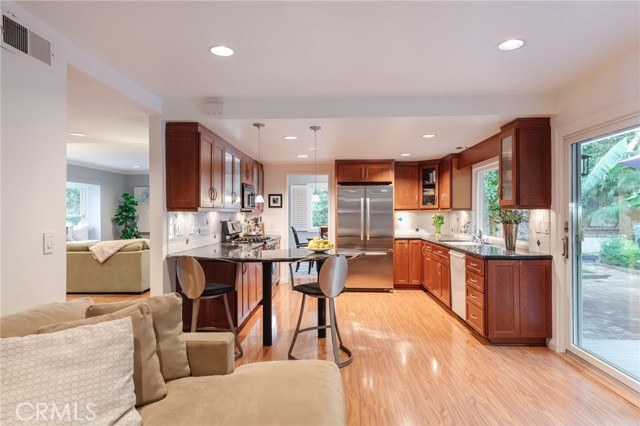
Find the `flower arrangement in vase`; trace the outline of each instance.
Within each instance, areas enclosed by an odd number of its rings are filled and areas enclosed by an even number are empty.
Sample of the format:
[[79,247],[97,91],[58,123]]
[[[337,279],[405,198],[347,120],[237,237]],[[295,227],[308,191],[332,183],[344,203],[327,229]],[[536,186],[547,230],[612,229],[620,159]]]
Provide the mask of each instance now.
[[437,214],[433,216],[433,224],[435,227],[435,236],[436,240],[440,241],[441,239],[441,227],[444,223],[444,216],[440,214]]

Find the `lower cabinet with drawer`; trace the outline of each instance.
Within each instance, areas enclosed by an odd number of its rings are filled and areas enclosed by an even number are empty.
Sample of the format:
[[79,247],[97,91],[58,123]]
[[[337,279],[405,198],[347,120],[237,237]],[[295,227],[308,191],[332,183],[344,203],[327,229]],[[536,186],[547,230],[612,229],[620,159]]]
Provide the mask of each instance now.
[[484,260],[467,255],[466,268],[466,323],[493,343],[505,343],[544,344],[551,335],[551,261],[546,259],[540,260]]

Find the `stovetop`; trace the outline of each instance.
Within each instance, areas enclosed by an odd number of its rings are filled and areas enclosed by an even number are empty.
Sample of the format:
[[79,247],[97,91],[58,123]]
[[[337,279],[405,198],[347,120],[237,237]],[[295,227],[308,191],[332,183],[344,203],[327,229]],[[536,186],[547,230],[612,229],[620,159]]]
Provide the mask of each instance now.
[[234,239],[228,242],[245,243],[252,243],[265,242],[270,240],[272,238],[259,235],[255,236],[242,236]]

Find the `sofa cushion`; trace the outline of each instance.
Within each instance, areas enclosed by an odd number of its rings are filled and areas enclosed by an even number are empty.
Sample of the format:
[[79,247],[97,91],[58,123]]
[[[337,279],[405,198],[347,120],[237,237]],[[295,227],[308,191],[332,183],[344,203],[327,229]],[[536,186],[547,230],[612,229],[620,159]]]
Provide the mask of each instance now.
[[[169,380],[189,376],[190,372],[188,361],[185,338],[183,334],[182,311],[182,297],[176,293],[172,293],[151,297],[145,300],[153,317],[153,324],[156,335],[157,345],[157,354],[160,362],[161,370],[165,380]],[[87,310],[87,318],[111,313],[132,305],[138,302],[132,301],[91,305]]]
[[94,241],[70,241],[66,243],[66,251],[69,252],[88,252],[90,247],[97,243]]
[[134,348],[133,368],[134,388],[136,396],[136,406],[142,405],[159,400],[166,395],[165,383],[161,372],[158,358],[156,352],[156,341],[151,314],[147,303],[139,303],[110,314],[80,320],[48,325],[38,329],[38,334],[56,332],[76,327],[110,321],[127,317],[131,317],[133,326]]
[[77,320],[85,318],[85,314],[88,307],[93,304],[92,298],[81,298],[65,303],[53,303],[39,306],[19,313],[7,315],[0,318],[0,337],[8,337],[25,336],[31,334],[35,334],[40,327],[50,324]]
[[342,425],[346,424],[345,404],[341,377],[337,366],[332,362],[316,360],[280,361],[254,363],[241,366],[232,374],[219,376],[189,377],[167,383],[168,394],[165,399],[139,409],[145,426],[162,425],[200,425]]
[[134,407],[135,401],[133,378],[133,339],[132,322],[129,317],[117,320],[79,327],[55,333],[0,339],[0,383],[3,391],[0,400],[0,424],[98,424],[102,425],[119,424],[140,424],[140,416]]

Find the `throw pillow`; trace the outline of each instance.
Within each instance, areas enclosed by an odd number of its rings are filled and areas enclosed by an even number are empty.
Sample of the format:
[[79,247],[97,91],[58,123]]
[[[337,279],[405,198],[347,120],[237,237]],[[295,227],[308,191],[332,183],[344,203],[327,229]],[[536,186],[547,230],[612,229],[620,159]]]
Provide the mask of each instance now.
[[134,346],[133,371],[134,387],[136,398],[136,406],[147,404],[163,398],[167,393],[158,358],[156,352],[156,341],[151,314],[147,303],[139,303],[110,314],[81,320],[48,325],[38,329],[38,334],[49,333],[65,330],[81,326],[119,319],[131,316],[133,326]]
[[[160,363],[162,373],[166,381],[189,376],[190,372],[185,339],[183,333],[182,310],[182,297],[177,293],[172,293],[151,297],[145,300],[148,305],[153,318],[153,324],[156,335],[157,345],[157,353]],[[138,302],[117,302],[115,303],[97,304],[89,307],[86,313],[87,317],[98,316],[114,312],[129,306]]]
[[73,224],[70,224],[66,226],[66,241],[73,241]]
[[40,306],[21,312],[0,317],[0,337],[10,337],[25,336],[31,334],[35,334],[40,327],[50,324],[68,321],[72,321],[85,318],[86,314],[86,309],[93,304],[93,299],[86,297],[63,303],[52,303]]
[[73,226],[72,232],[73,240],[78,241],[88,240],[89,238],[89,225],[87,224],[78,224]]
[[141,425],[141,419],[134,407],[135,401],[133,378],[133,355],[134,343],[131,317],[80,327],[55,333],[0,339],[0,383],[2,390],[0,401],[0,425],[46,424]]

